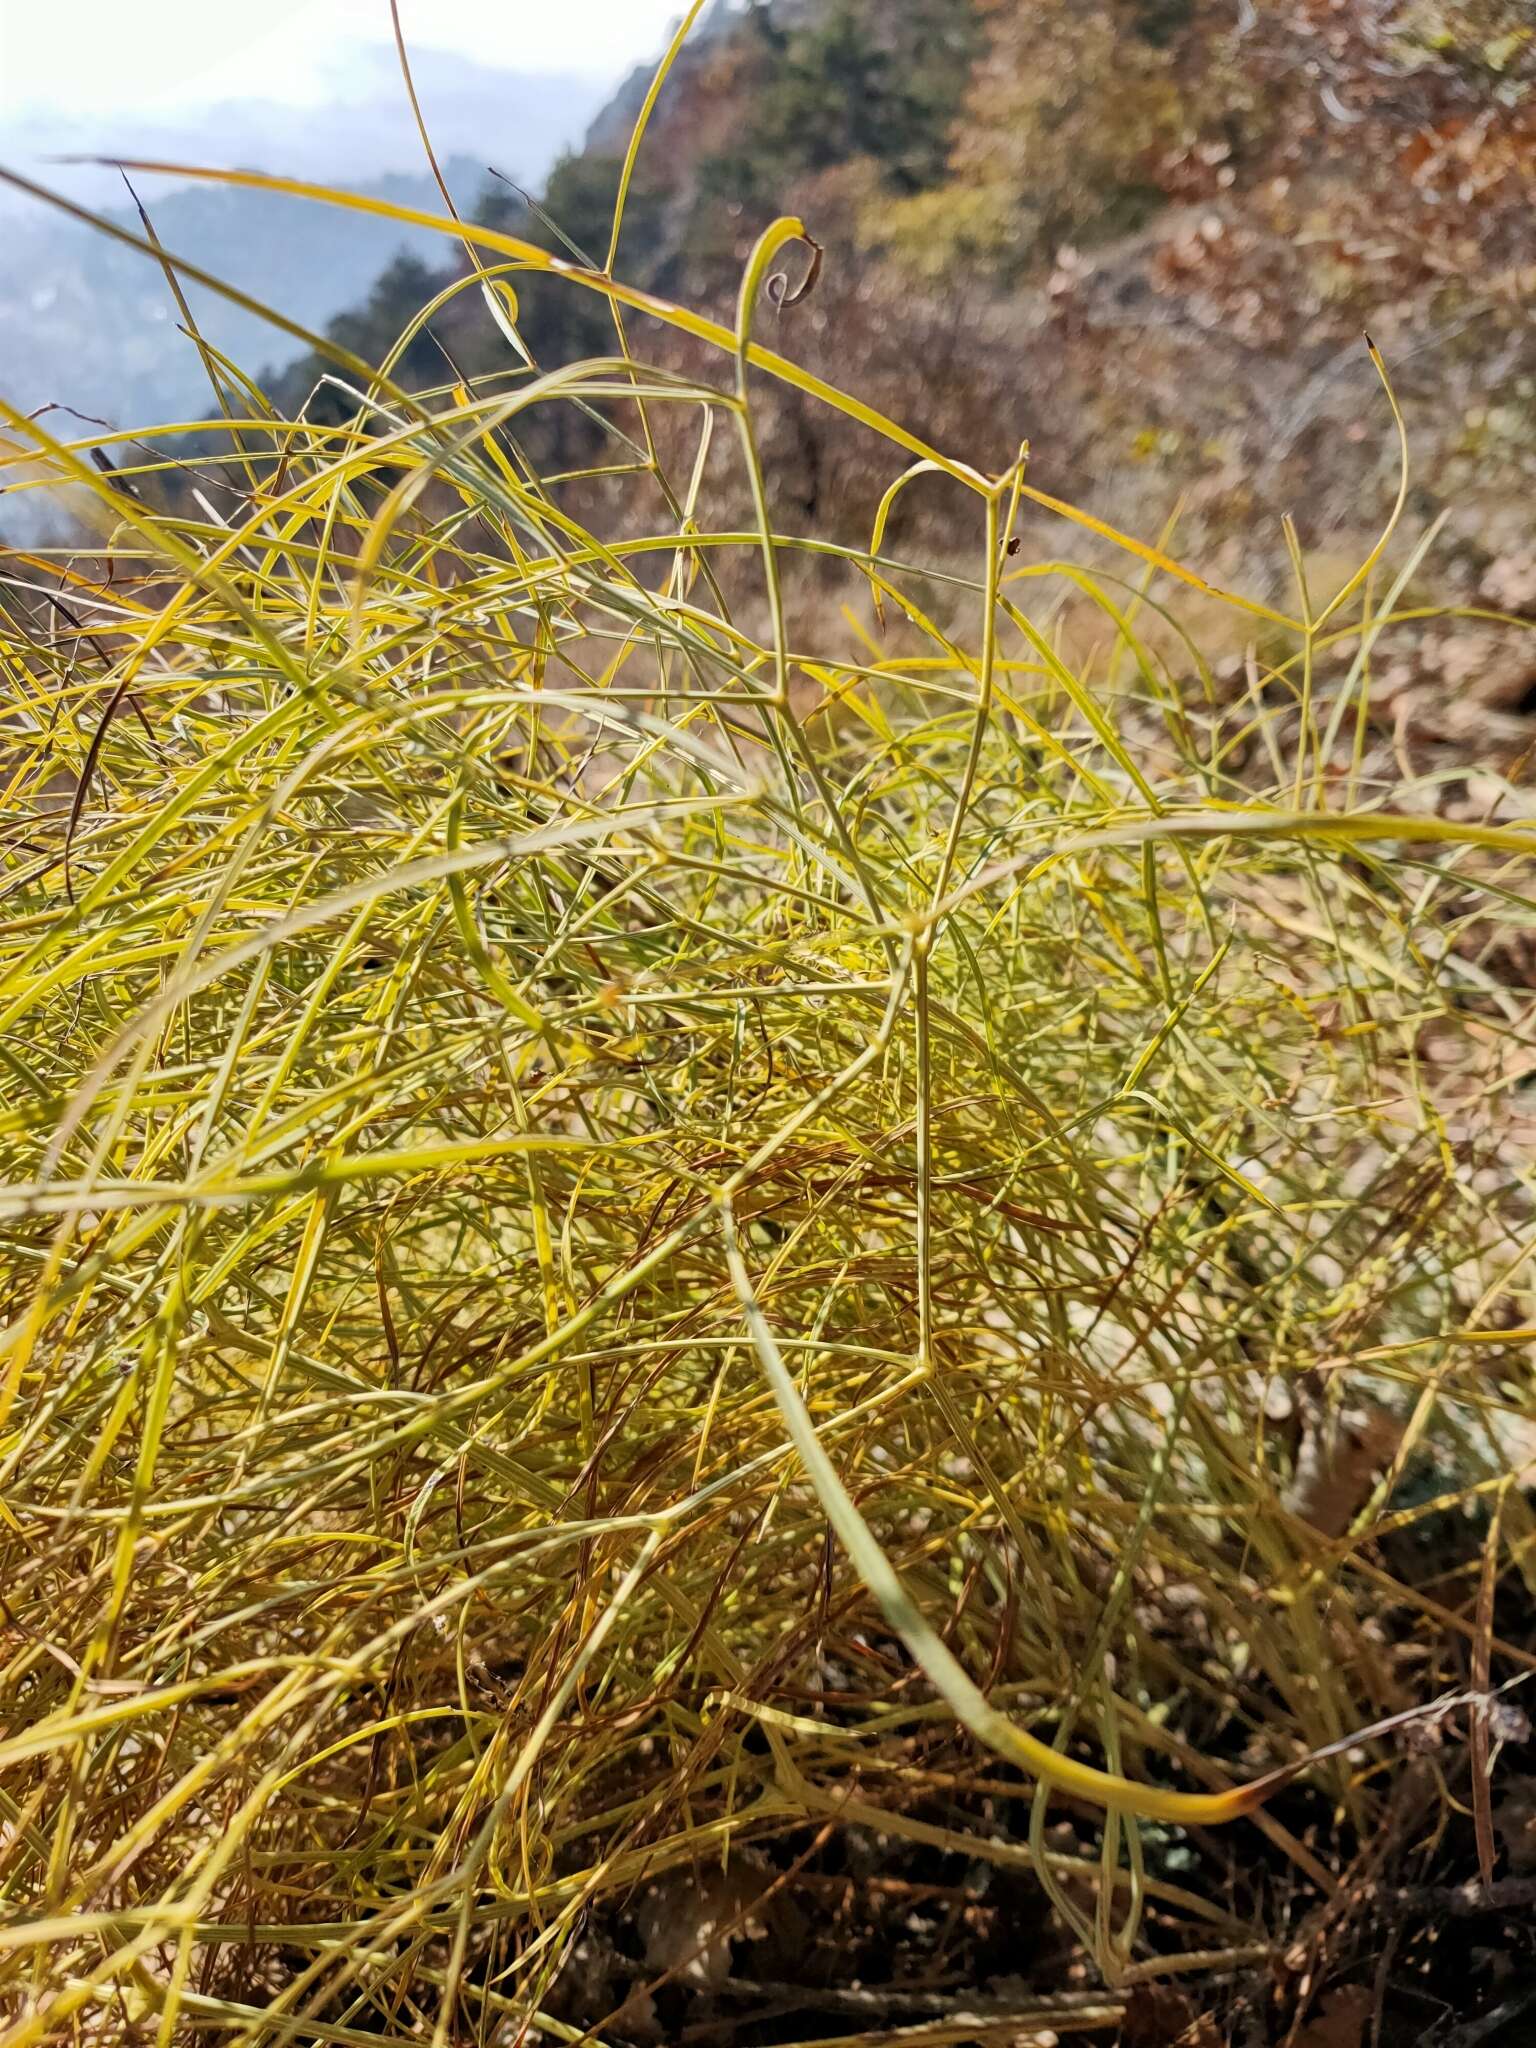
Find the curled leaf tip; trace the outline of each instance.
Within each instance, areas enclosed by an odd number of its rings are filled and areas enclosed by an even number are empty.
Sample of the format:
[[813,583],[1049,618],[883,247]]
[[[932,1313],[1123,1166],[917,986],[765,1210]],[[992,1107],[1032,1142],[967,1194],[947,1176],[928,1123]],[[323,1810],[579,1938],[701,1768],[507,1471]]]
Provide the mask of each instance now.
[[812,236],[802,230],[800,237],[808,246],[811,253],[805,274],[798,285],[791,289],[786,271],[775,271],[766,280],[766,291],[777,312],[782,312],[785,307],[798,304],[810,295],[819,278],[824,258],[824,247]]

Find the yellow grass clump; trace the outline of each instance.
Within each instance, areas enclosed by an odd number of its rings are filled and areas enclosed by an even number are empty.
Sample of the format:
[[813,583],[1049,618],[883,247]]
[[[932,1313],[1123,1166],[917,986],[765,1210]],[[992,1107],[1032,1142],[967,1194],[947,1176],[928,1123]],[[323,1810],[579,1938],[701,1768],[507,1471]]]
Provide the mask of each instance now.
[[[0,1575],[7,1643],[0,1689],[0,2041],[444,2042],[586,2037],[561,2006],[562,1967],[582,1930],[656,1881],[848,1826],[1036,1873],[1111,1981],[1252,1958],[1275,1930],[1149,1867],[1150,1846],[1232,1819],[1300,1884],[1328,1889],[1330,1850],[1299,1840],[1286,1799],[1368,1830],[1400,1766],[1397,1720],[1465,1692],[1486,1754],[1488,1691],[1531,1663],[1492,1626],[1492,1585],[1526,1555],[1531,1329],[1530,996],[1497,961],[1530,928],[1536,832],[1516,805],[1453,817],[1382,771],[1367,741],[1374,651],[1416,627],[1391,535],[1337,596],[1258,604],[1247,681],[1218,682],[1176,625],[1198,571],[1034,492],[1022,454],[983,476],[824,385],[893,481],[867,553],[778,530],[751,426],[759,378],[813,384],[753,326],[814,281],[805,229],[784,220],[758,246],[732,330],[487,230],[464,228],[508,330],[525,270],[612,304],[613,357],[417,393],[344,363],[345,425],[282,420],[212,355],[220,453],[114,438],[110,481],[77,443],[0,406],[26,474],[91,492],[109,532],[93,555],[13,551],[6,566],[0,1158]],[[607,434],[587,473],[541,477],[518,430],[547,407],[583,407]],[[1421,1522],[1481,1510],[1470,1579],[1426,1590],[1404,1561]],[[953,494],[955,558],[914,564],[891,547],[905,490]],[[745,465],[757,528],[712,529],[704,458],[712,437]],[[1022,504],[1060,511],[1088,562],[1018,560],[1009,543]],[[648,369],[643,329],[656,320],[717,351],[715,381]],[[1051,626],[1064,594],[1103,619],[1098,666],[1069,666]],[[1014,1836],[975,1806],[988,1787],[1035,1810]],[[700,460],[674,477],[656,449],[686,419]],[[1046,1824],[1065,1809],[1093,1839],[1069,1854]]]

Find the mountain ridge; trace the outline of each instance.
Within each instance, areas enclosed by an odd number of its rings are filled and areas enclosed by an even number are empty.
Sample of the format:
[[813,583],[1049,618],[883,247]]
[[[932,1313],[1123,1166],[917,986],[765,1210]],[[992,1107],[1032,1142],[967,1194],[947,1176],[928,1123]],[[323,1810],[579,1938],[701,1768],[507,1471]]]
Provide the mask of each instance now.
[[[0,182],[0,390],[24,411],[55,403],[122,428],[201,415],[210,403],[206,378],[157,263]],[[4,159],[24,175],[140,238],[143,229],[119,173],[100,162],[37,161],[44,152],[261,168],[439,214],[442,202],[423,155],[393,52],[365,48],[349,68],[336,103],[317,109],[258,100],[216,105],[197,118],[14,117],[6,125]],[[360,299],[401,254],[430,265],[444,260],[440,236],[284,196],[149,175],[133,181],[164,248],[316,332]],[[462,212],[474,210],[492,164],[530,186],[541,183],[558,151],[579,136],[604,88],[575,74],[510,74],[429,47],[413,54],[413,74],[451,190]],[[185,292],[204,338],[253,375],[293,359],[298,343],[216,293],[189,283]]]

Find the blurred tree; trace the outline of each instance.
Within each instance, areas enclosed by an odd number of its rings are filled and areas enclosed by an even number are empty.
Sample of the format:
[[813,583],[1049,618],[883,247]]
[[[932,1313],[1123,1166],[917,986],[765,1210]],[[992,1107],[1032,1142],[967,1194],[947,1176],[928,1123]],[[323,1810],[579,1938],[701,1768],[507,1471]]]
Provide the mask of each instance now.
[[1232,110],[1226,39],[1202,18],[1196,0],[1040,0],[1026,9],[1012,0],[976,0],[987,44],[970,75],[949,155],[947,186],[889,210],[883,223],[869,224],[891,252],[930,276],[955,266],[989,269],[1005,280],[1016,277],[1063,245],[1135,230],[1163,202],[1158,160],[1199,130],[1222,130]]
[[[325,328],[327,338],[371,365],[381,362],[428,300],[442,287],[452,273],[435,270],[416,257],[401,252],[379,275],[363,305],[338,315]],[[335,371],[333,362],[316,352],[299,358],[280,373],[263,377],[263,383],[279,412],[290,417],[303,405],[308,418],[322,424],[336,424],[356,412],[356,400],[321,379]],[[415,333],[394,370],[395,382],[413,386],[442,382],[448,374],[447,362],[427,331]]]
[[[570,258],[600,266],[606,255],[621,162],[605,155],[569,154],[551,172],[542,205],[534,205],[514,188],[499,182],[488,187],[475,216],[481,223]],[[454,296],[411,341],[394,372],[395,381],[411,389],[441,385],[460,375],[472,381],[518,370],[517,362],[472,285]],[[519,330],[540,367],[611,352],[615,339],[611,313],[602,297],[528,272],[509,277],[519,299]],[[379,277],[364,305],[330,322],[326,337],[372,363],[380,361],[427,302],[469,271],[463,257],[440,270],[402,254]],[[637,182],[630,191],[623,246],[626,275],[644,273],[661,245],[665,194],[653,185]],[[322,356],[310,353],[267,383],[280,410],[302,405],[329,366]],[[356,403],[345,393],[325,385],[309,400],[308,417],[331,424],[351,415]],[[495,252],[485,251],[487,266],[496,264]]]
[[874,0],[835,0],[802,28],[786,29],[766,5],[753,5],[740,32],[756,61],[739,140],[706,159],[699,173],[704,198],[746,203],[771,201],[787,177],[865,157],[877,167],[883,182],[894,192],[919,192],[944,176],[954,120],[962,100],[978,38],[973,0],[912,0],[900,9],[883,8]]
[[[506,185],[491,186],[482,201],[478,217],[487,225],[594,268],[601,268],[606,258],[622,160],[606,153],[565,154],[550,173],[541,204],[535,207]],[[612,315],[599,294],[572,289],[569,283],[529,274],[512,278],[521,305],[520,328],[537,362],[548,365],[611,352],[616,342]],[[663,246],[667,192],[641,174],[630,187],[626,205],[620,261],[626,279],[649,278]]]
[[[327,327],[328,338],[372,362],[397,340],[435,291],[441,288],[445,275],[415,256],[402,253],[393,259],[375,282],[363,307],[338,315]],[[424,333],[415,334],[408,345],[397,373],[397,381],[408,383],[443,377],[444,359]]]

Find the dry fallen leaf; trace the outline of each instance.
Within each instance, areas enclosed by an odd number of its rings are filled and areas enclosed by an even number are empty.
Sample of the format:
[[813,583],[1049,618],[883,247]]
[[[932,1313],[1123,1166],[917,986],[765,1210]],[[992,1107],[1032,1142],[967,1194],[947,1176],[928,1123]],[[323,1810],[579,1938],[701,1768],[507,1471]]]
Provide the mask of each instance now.
[[691,1874],[672,1874],[648,1888],[636,1917],[647,1969],[668,1975],[696,1990],[719,1991],[731,1974],[731,1947],[734,1940],[761,1939],[766,1929],[748,1910],[763,1888],[760,1875],[737,1862],[725,1871],[713,1866]]
[[1168,1983],[1150,1982],[1134,1986],[1129,1996],[1122,2025],[1121,2048],[1223,2048],[1224,2036],[1213,2015],[1203,2011],[1187,1991]]
[[1384,1410],[1373,1406],[1353,1408],[1339,1414],[1312,1413],[1306,1420],[1292,1484],[1285,1501],[1289,1510],[1328,1538],[1342,1535],[1369,1493],[1377,1473],[1390,1461],[1401,1441],[1404,1426]]
[[1330,1991],[1320,2000],[1320,2010],[1293,2037],[1292,2048],[1359,2048],[1372,2010],[1372,1997],[1368,1988],[1358,1985],[1344,1985]]

